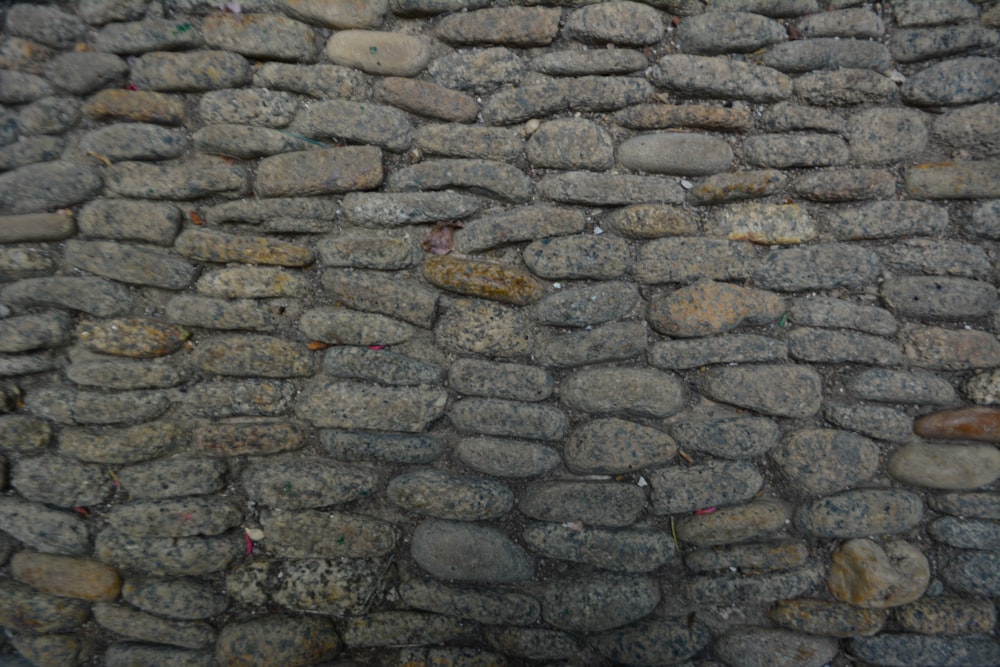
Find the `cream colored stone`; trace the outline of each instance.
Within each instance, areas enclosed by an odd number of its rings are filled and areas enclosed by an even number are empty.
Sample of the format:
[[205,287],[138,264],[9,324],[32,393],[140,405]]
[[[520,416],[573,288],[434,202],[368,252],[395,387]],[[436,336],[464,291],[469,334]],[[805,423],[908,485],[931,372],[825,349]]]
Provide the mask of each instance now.
[[864,539],[852,539],[842,545],[831,557],[832,563],[828,577],[828,588],[837,599],[860,607],[871,608],[886,608],[906,604],[919,598],[927,588],[930,576],[929,562],[918,548],[906,542],[900,541],[889,542],[884,548],[872,540]]

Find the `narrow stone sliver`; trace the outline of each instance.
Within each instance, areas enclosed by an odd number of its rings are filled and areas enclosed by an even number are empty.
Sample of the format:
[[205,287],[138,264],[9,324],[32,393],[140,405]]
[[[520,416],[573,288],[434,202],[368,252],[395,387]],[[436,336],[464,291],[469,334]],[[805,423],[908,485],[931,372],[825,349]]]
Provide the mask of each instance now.
[[998,666],[997,611],[1000,594],[1000,100],[1000,4],[995,0],[509,0],[30,0],[0,6],[0,665],[388,666],[675,665],[686,667]]

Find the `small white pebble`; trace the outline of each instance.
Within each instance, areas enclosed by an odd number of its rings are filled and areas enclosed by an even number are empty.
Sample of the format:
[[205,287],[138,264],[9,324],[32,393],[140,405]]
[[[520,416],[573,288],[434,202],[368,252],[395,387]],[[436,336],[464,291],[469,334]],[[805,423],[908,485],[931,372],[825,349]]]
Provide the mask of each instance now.
[[599,235],[603,233],[603,229],[599,226],[595,226],[594,230],[593,230],[595,235]]
[[557,282],[556,282],[552,285],[554,289],[561,289],[562,287],[561,283]]
[[683,178],[680,182],[681,186],[685,189],[689,190],[693,187],[693,183]]
[[257,542],[263,540],[265,536],[264,531],[259,528],[254,528],[246,527],[245,530],[246,535],[253,541]]
[[637,486],[641,487],[645,487],[649,485],[647,481],[643,476],[639,476],[638,480],[637,481]]
[[729,566],[729,570],[734,573],[737,572],[737,567],[733,566]]

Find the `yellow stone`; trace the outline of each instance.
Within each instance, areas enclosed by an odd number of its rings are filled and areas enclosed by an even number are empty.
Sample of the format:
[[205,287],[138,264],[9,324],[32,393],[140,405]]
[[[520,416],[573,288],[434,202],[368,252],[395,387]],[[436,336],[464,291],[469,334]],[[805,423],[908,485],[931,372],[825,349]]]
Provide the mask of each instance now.
[[117,598],[121,588],[121,579],[117,570],[110,565],[90,559],[25,551],[21,551],[11,559],[11,571],[15,579],[30,585],[39,590],[54,595],[96,601],[111,601]]
[[532,303],[539,300],[543,295],[543,286],[527,270],[486,260],[479,260],[444,255],[430,257],[424,262],[423,275],[428,281],[440,288],[461,294],[520,305]]

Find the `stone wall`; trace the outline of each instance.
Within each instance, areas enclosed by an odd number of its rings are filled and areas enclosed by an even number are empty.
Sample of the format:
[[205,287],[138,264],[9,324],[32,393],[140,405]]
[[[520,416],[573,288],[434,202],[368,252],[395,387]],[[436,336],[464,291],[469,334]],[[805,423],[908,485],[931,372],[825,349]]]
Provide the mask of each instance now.
[[1000,347],[995,265],[1000,237],[1000,4],[992,0],[648,0],[644,3],[573,0],[81,0],[46,4],[3,2],[0,66],[0,577],[0,665],[125,665],[727,665],[731,667],[1000,664],[995,604],[1000,595]]

